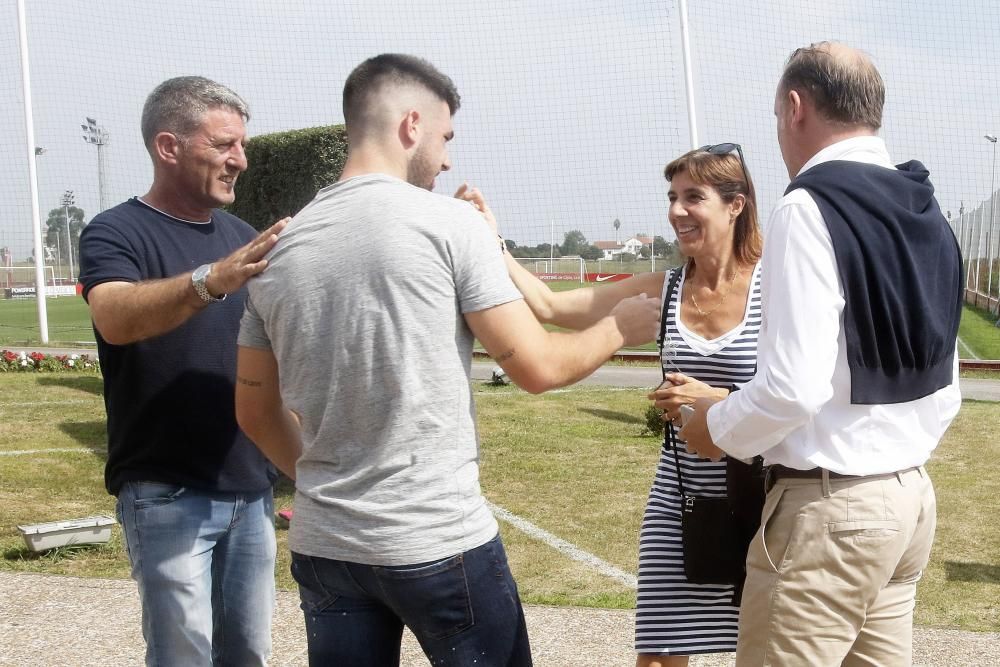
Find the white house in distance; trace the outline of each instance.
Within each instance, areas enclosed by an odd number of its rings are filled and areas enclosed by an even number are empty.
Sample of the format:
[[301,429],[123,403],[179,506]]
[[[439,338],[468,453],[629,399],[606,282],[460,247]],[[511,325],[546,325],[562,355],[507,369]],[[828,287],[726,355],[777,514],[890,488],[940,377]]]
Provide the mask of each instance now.
[[653,242],[653,238],[640,235],[636,235],[628,239],[623,243],[616,241],[596,241],[592,244],[603,252],[602,260],[609,260],[614,258],[623,253],[638,255],[640,248],[644,246],[651,246]]

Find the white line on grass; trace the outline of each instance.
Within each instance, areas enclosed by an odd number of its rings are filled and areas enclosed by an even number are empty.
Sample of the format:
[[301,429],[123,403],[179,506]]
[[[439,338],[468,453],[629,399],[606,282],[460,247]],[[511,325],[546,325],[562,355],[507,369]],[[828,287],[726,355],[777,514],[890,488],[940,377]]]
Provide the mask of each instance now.
[[965,350],[972,359],[981,359],[959,336],[958,341],[959,346]]
[[81,448],[51,448],[49,449],[22,450],[0,451],[0,456],[30,455],[35,454],[60,453],[94,453],[90,450]]
[[590,566],[605,576],[618,580],[632,588],[637,588],[637,578],[633,575],[622,570],[583,550],[524,519],[488,501],[487,504],[495,516],[519,529],[531,537],[544,543],[572,559]]

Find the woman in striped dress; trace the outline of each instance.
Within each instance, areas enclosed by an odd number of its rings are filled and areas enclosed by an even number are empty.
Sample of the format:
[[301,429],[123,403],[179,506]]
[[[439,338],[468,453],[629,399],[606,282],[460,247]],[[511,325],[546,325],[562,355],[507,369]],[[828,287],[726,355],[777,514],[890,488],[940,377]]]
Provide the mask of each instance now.
[[[641,294],[660,294],[666,311],[667,327],[662,358],[668,381],[649,395],[667,419],[676,419],[681,405],[709,395],[725,396],[730,385],[748,381],[754,373],[757,335],[760,326],[759,259],[762,244],[757,219],[755,195],[738,144],[718,144],[689,152],[667,165],[665,175],[669,183],[669,219],[687,263],[674,271],[642,274],[606,286],[555,292],[507,255],[508,271],[539,321],[580,330],[607,316],[621,299]],[[636,634],[637,666],[687,665],[688,655],[735,650],[738,609],[731,604],[733,586],[692,585],[684,576],[680,537],[680,500],[672,452],[663,449],[642,524]],[[696,495],[725,496],[725,466],[687,454],[682,447],[678,454],[686,489]],[[479,191],[463,189],[457,195],[472,202],[495,228],[496,223]],[[665,294],[676,271],[681,273],[672,294]]]
[[[670,220],[687,263],[668,274],[661,293],[666,327],[660,356],[667,381],[648,396],[670,421],[678,421],[680,406],[703,396],[726,396],[731,386],[749,381],[755,372],[757,339],[761,324],[759,261],[761,245],[752,185],[746,172],[737,145],[727,144],[686,154],[669,164],[664,172],[669,182]],[[690,495],[726,497],[726,464],[689,455],[680,442],[676,452],[664,443],[645,511],[640,537],[636,636],[637,664],[643,667],[686,665],[690,654],[735,651],[739,609],[732,604],[733,586],[689,583],[684,572],[681,536],[681,499],[677,472],[679,467],[685,492]]]

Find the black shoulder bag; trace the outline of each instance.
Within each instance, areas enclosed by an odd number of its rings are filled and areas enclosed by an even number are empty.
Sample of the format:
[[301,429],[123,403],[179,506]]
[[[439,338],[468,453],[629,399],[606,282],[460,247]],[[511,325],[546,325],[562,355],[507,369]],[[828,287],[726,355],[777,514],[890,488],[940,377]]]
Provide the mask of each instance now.
[[[745,562],[750,543],[759,526],[764,502],[764,479],[762,458],[758,456],[749,464],[727,455],[727,497],[709,497],[688,495],[684,489],[682,472],[679,462],[676,434],[672,423],[667,421],[665,431],[665,446],[672,448],[682,504],[682,538],[685,574],[690,583],[734,585],[733,605],[740,606],[745,575]],[[667,309],[680,277],[680,270],[676,270],[670,278],[662,308],[660,333],[658,341],[661,354],[665,342]],[[661,371],[665,382],[666,377],[661,358]]]

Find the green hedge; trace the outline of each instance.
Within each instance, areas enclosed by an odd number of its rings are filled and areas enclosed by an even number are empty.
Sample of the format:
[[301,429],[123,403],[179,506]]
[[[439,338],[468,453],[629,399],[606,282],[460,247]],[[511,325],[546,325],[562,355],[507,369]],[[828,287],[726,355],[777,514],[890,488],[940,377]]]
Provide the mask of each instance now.
[[294,215],[312,200],[318,190],[335,182],[339,177],[347,157],[346,131],[342,124],[276,133],[254,137],[247,142],[246,151],[249,168],[237,179],[235,203],[226,208],[260,231],[282,217]]

